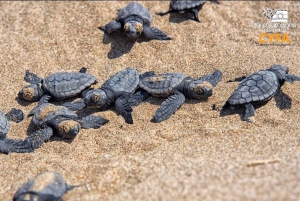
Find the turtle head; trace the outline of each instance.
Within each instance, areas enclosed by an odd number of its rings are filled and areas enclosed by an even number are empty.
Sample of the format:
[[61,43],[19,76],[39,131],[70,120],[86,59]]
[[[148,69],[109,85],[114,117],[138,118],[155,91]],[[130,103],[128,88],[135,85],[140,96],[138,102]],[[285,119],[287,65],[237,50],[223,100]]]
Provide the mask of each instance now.
[[139,22],[134,21],[131,21],[127,22],[124,26],[124,30],[127,36],[131,38],[136,38],[140,36],[143,31],[143,24]]
[[65,121],[61,121],[58,125],[59,133],[63,138],[67,138],[72,139],[76,137],[80,130],[80,128],[81,128],[79,123],[73,120],[63,120]]
[[273,71],[277,74],[280,80],[283,80],[284,78],[288,73],[288,68],[282,65],[273,65],[267,70]]
[[193,81],[192,83],[191,81],[190,88],[192,89],[191,92],[191,97],[197,99],[202,99],[207,98],[211,96],[212,96],[212,91],[213,87],[209,82],[205,81],[198,83],[197,81]]
[[100,89],[96,89],[89,91],[85,96],[84,101],[85,105],[90,106],[96,106],[96,105],[101,107],[102,106],[106,103],[107,99],[107,95],[106,95],[105,91],[104,91]]
[[23,87],[19,92],[18,96],[21,100],[32,101],[38,101],[44,94],[44,93],[42,89],[40,84],[30,84],[30,85]]

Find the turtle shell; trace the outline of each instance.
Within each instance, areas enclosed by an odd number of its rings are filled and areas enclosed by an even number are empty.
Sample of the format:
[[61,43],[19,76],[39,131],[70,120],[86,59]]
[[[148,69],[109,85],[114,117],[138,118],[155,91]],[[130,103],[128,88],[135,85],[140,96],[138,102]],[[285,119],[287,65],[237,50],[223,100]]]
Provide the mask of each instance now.
[[117,97],[125,93],[132,93],[137,89],[139,81],[139,74],[137,70],[133,68],[127,68],[123,70],[110,77],[102,86],[101,88],[106,89],[108,89],[112,91],[116,97]]
[[61,175],[55,172],[43,172],[19,188],[18,190],[15,194],[13,198],[13,201],[29,200],[41,200],[45,201],[46,200],[61,200],[62,196],[69,190],[67,185]]
[[120,10],[119,9],[118,15],[116,19],[116,21],[124,21],[127,17],[131,16],[136,15],[142,18],[145,24],[146,23],[150,23],[152,20],[152,16],[148,9],[140,4],[136,2],[132,2],[124,8]]
[[86,73],[68,72],[58,72],[60,73],[55,73],[48,76],[43,80],[43,88],[46,92],[50,94],[55,98],[59,100],[75,96],[79,94],[85,89],[93,84],[97,82],[95,77],[91,75]]
[[46,103],[44,104],[38,108],[33,117],[33,123],[38,126],[41,126],[48,123],[51,120],[58,117],[59,116],[66,117],[72,119],[77,119],[77,115],[72,111],[65,107],[61,106],[57,106],[49,103]]
[[7,133],[8,133],[10,126],[9,122],[6,117],[4,113],[1,110],[0,113],[0,139],[4,139],[5,138]]
[[170,4],[170,8],[173,10],[181,11],[194,8],[201,5],[205,3],[205,0],[172,0]]
[[147,77],[141,80],[139,84],[140,87],[145,90],[152,95],[158,97],[168,97],[178,85],[180,85],[184,79],[188,77],[188,76],[182,73],[164,73],[166,74],[161,74],[150,76],[152,77]]
[[251,102],[258,103],[266,101],[272,98],[279,89],[280,88],[280,84],[277,76],[274,72],[266,70],[262,70],[252,74],[248,76],[239,84],[237,88],[229,98],[228,100],[229,104],[234,105],[250,103]]

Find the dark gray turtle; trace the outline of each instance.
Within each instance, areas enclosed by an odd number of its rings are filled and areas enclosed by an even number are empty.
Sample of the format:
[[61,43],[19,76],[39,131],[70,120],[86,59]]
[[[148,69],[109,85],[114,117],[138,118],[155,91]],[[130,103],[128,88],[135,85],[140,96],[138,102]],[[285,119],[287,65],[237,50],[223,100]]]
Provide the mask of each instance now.
[[10,126],[9,121],[13,121],[17,123],[21,122],[24,118],[24,116],[23,111],[18,109],[12,108],[11,111],[6,114],[4,114],[1,110],[0,113],[0,140],[2,140],[6,139],[6,135],[8,132],[10,128]]
[[[200,10],[206,1],[207,0],[171,0],[169,10],[165,12],[157,12],[156,14],[161,16],[165,15],[169,13],[176,12],[183,13],[187,11],[192,12],[194,16],[194,20],[198,22],[200,22],[198,18],[198,14]],[[218,3],[217,0],[212,0],[212,2],[217,3]]]
[[56,172],[47,171],[42,173],[41,173],[36,176],[32,179],[30,180],[18,189],[13,198],[13,201],[61,201],[64,194],[68,191],[72,189],[77,186],[71,186],[66,183],[63,178],[60,174]]
[[72,97],[78,95],[93,84],[97,83],[96,78],[92,75],[86,73],[87,69],[83,68],[78,72],[62,72],[54,73],[48,76],[44,79],[39,78],[36,74],[32,73],[27,70],[24,79],[27,82],[31,85],[26,86],[20,91],[18,95],[20,99],[28,101],[38,101],[41,97],[45,95],[49,95],[55,99],[60,100]]
[[248,117],[254,116],[254,112],[255,108],[254,108],[253,104],[259,104],[265,102],[269,100],[278,92],[285,81],[289,82],[300,81],[300,77],[294,75],[288,74],[288,70],[285,66],[281,65],[272,65],[269,69],[265,70],[261,70],[257,72],[251,74],[241,81],[237,88],[229,98],[224,106],[224,108],[228,106],[245,105],[246,109],[245,114],[242,118],[242,120],[250,122],[252,121]]
[[194,79],[182,73],[168,73],[150,76],[145,78],[141,80],[139,84],[141,88],[145,90],[153,96],[158,97],[167,97],[167,99],[163,102],[161,106],[156,112],[151,122],[159,122],[163,121],[167,119],[174,113],[178,110],[181,105],[185,102],[185,98],[202,99],[210,97],[212,94],[212,90],[220,81],[222,77],[221,71],[217,70],[212,74],[208,74],[204,76],[197,79]]
[[136,93],[134,93],[138,87],[139,81],[143,78],[155,74],[151,71],[140,75],[136,69],[132,68],[127,68],[122,70],[109,78],[100,88],[91,90],[85,94],[84,99],[74,103],[68,103],[62,104],[66,107],[72,110],[78,110],[82,109],[87,106],[97,106],[101,109],[105,109],[111,106],[111,105],[115,105],[115,109],[120,113],[127,123],[133,124],[132,114],[132,110],[131,106],[137,106],[150,95],[144,91],[139,91]]
[[67,108],[62,106],[58,106],[48,103],[50,96],[43,96],[39,102],[39,104],[33,116],[32,123],[41,129],[29,135],[24,141],[20,140],[16,140],[6,139],[0,144],[0,152],[5,153],[16,152],[20,153],[31,152],[40,147],[45,141],[49,140],[54,133],[64,138],[72,139],[76,137],[82,127],[83,129],[94,128],[99,128],[109,121],[100,116],[96,116],[90,115],[79,119],[77,115],[72,111]]
[[107,34],[110,34],[118,30],[124,29],[125,32],[128,37],[132,38],[136,38],[138,37],[143,33],[145,37],[149,39],[164,40],[170,40],[171,38],[169,37],[164,33],[158,29],[153,27],[150,27],[152,19],[152,16],[147,8],[136,2],[132,2],[124,8],[119,10],[116,19],[110,22],[104,26],[99,27],[99,29],[103,31]]

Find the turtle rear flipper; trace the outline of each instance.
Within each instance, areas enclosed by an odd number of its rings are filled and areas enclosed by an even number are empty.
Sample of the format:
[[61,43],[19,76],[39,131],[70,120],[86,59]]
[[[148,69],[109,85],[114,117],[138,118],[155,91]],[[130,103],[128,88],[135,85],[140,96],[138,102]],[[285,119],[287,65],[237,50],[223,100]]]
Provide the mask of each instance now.
[[150,95],[148,92],[142,89],[142,90],[137,91],[135,94],[132,94],[128,95],[128,101],[131,107],[132,106],[137,106],[147,99]]
[[154,71],[148,71],[144,73],[139,75],[139,79],[141,80],[147,77],[149,77],[155,75]]
[[130,96],[126,95],[124,95],[122,96],[117,98],[115,102],[115,108],[121,115],[125,120],[126,123],[133,124],[132,114],[131,114],[133,110],[132,111],[131,104],[129,102],[128,97]]
[[200,78],[199,81],[203,82],[204,81],[208,82],[214,87],[221,81],[222,77],[222,72],[220,70],[216,70],[213,74],[208,74]]
[[26,70],[26,73],[24,79],[26,82],[33,84],[37,84],[42,82],[42,79],[37,76],[37,75],[33,73],[28,70]]
[[9,112],[5,115],[6,117],[9,121],[13,121],[17,123],[21,122],[24,118],[24,114],[22,110],[14,108],[12,108],[10,112]]
[[95,128],[93,129],[99,128],[103,125],[109,122],[110,121],[100,116],[89,115],[89,116],[84,117],[80,120],[78,121],[80,124],[82,128],[86,129],[91,128]]
[[148,39],[165,40],[170,40],[172,39],[165,34],[165,33],[158,29],[153,27],[145,26],[144,27],[143,32],[145,37]]
[[53,134],[53,132],[52,128],[48,127],[45,128],[40,130],[39,130],[27,137],[24,141],[22,140],[17,140],[5,139],[3,144],[1,140],[0,143],[0,152],[5,153],[15,152],[18,153],[27,153],[32,152],[36,149],[40,147],[43,143],[50,139],[50,138]]
[[86,106],[84,102],[84,99],[80,99],[80,100],[73,102],[66,102],[63,104],[61,105],[67,108],[72,111],[76,111],[84,109]]
[[112,21],[110,22],[104,26],[99,27],[99,29],[106,33],[107,34],[111,34],[111,33],[121,29],[122,26],[120,22],[114,21]]
[[295,81],[300,81],[300,77],[295,75],[290,74],[286,74],[284,78],[284,80],[290,83],[294,82]]
[[182,93],[178,92],[175,93],[175,94],[169,97],[163,102],[160,108],[156,111],[155,115],[150,122],[157,123],[161,122],[167,119],[179,109],[181,105],[185,102],[185,97]]

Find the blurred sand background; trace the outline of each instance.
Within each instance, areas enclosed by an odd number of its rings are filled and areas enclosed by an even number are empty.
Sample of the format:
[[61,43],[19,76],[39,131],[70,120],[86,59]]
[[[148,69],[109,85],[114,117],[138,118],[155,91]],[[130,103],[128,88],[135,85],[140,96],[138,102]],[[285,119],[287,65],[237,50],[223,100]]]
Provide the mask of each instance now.
[[[279,110],[274,99],[257,109],[252,124],[240,121],[243,107],[235,114],[220,117],[220,112],[212,109],[213,105],[221,107],[239,83],[225,83],[229,80],[267,68],[274,64],[282,64],[288,67],[291,73],[300,75],[300,53],[299,49],[300,3],[279,1],[270,2],[232,1],[221,1],[219,5],[207,2],[199,13],[200,23],[187,19],[186,15],[174,14],[161,17],[153,13],[160,11],[166,11],[169,6],[169,1],[145,1],[140,3],[147,7],[153,15],[152,25],[165,32],[174,39],[170,41],[147,41],[140,39],[134,43],[119,33],[109,37],[103,34],[98,27],[107,23],[116,17],[116,9],[122,8],[129,3],[125,1],[73,2],[39,2],[35,1],[23,2],[0,2],[0,92],[0,109],[6,113],[13,107],[22,109],[26,115],[37,103],[28,104],[16,99],[19,90],[27,84],[23,79],[26,68],[43,77],[58,71],[79,71],[82,66],[87,67],[89,72],[97,77],[100,85],[110,76],[127,67],[133,67],[142,73],[153,69],[156,73],[173,72],[183,72],[193,77],[198,77],[218,69],[223,72],[223,78],[208,101],[188,100],[170,119],[155,125],[149,121],[164,99],[151,98],[133,109],[134,125],[128,125],[114,110],[102,111],[94,110],[96,115],[101,115],[111,121],[99,129],[82,130],[75,140],[70,141],[55,137],[31,154],[0,154],[0,200],[11,200],[17,189],[30,178],[43,171],[56,171],[63,175],[67,182],[74,185],[83,184],[65,195],[63,201],[90,200],[256,200],[300,200],[300,139],[299,134],[300,100],[300,83],[285,84],[279,97],[280,105],[284,106],[291,102],[290,108]],[[298,27],[287,31],[291,40],[291,45],[260,45],[258,39],[261,29],[253,27],[253,22],[268,23],[268,19],[262,17],[263,7],[288,9],[290,22],[298,23]],[[12,123],[7,138],[26,139],[31,118],[25,118],[20,124]]]

